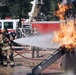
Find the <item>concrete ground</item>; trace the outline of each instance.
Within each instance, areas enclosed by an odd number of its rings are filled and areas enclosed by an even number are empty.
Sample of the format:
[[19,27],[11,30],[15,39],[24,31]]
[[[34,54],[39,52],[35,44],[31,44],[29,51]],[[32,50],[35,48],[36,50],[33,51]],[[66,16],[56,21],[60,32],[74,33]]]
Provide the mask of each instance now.
[[[25,57],[26,57],[28,58],[24,58],[19,55],[16,54],[18,53],[14,53],[15,67],[11,68],[9,64],[7,65],[9,66],[5,67],[0,66],[0,75],[31,75],[32,71],[33,68],[39,63],[52,53],[55,51],[51,50],[49,51],[40,51],[40,58],[36,59],[28,59],[31,58],[31,51],[28,52],[24,51],[18,51],[19,53]],[[42,75],[61,75],[62,73],[62,71],[60,65],[61,59],[58,60],[53,64],[43,71],[42,73],[45,73]]]

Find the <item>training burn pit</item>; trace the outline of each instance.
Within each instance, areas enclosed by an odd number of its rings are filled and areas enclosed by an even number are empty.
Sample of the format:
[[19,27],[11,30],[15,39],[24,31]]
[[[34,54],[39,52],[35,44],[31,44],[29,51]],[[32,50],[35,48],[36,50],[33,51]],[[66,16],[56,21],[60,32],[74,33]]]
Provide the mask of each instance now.
[[[53,41],[59,44],[60,44],[61,47],[60,47],[52,54],[36,66],[32,69],[32,75],[38,75],[42,74],[43,71],[52,64],[58,59],[62,56],[62,58],[61,67],[64,72],[65,73],[67,73],[64,75],[67,75],[68,72],[70,72],[73,74],[71,75],[76,75],[75,72],[76,74],[76,65],[75,67],[76,63],[76,17],[75,13],[73,14],[72,15],[73,9],[72,11],[72,6],[65,4],[66,5],[59,4],[59,11],[56,12],[55,15],[60,17],[61,19],[59,20],[65,20],[61,22],[61,25],[59,31],[56,31],[54,35]],[[38,37],[36,36],[34,37],[23,38],[15,40],[15,42],[20,43],[26,45],[26,44],[36,46],[43,47],[45,46],[49,48],[51,47],[51,44],[49,42],[51,41],[51,37],[47,36],[49,37],[45,38],[42,36],[43,37],[39,36]],[[67,11],[69,10],[70,14],[69,15],[65,12]],[[61,10],[65,9],[64,10],[64,11]],[[71,13],[70,11],[71,8]],[[47,40],[50,39],[49,41]],[[40,39],[41,37],[41,41]],[[31,41],[28,41],[29,40]],[[24,41],[26,42],[23,42]],[[45,41],[47,42],[44,42]]]
[[52,54],[40,63],[35,67],[32,69],[32,75],[41,75],[43,71],[51,65],[58,59],[62,56],[64,56],[62,58],[61,67],[63,71],[63,74],[68,74],[70,72],[73,74],[71,75],[75,75],[76,65],[75,67],[76,63],[76,59],[75,61],[76,57],[76,52],[73,48],[72,50],[74,51],[70,52],[68,51],[72,49],[64,48],[66,47],[61,47],[59,48]]
[[42,72],[44,70],[52,64],[63,55],[61,65],[62,70],[64,71],[65,75],[69,74],[70,71],[71,73],[71,75],[76,75],[76,65],[75,67],[76,63],[76,15],[71,12],[70,14],[72,15],[70,15],[65,17],[65,12],[69,10],[69,9],[73,9],[72,8],[69,4],[67,7],[67,3],[66,5],[62,5],[63,9],[64,8],[66,9],[63,11],[61,10],[56,12],[56,15],[60,17],[61,19],[61,20],[65,20],[63,21],[62,21],[61,25],[60,29],[58,30],[60,31],[56,31],[54,35],[53,41],[60,44],[61,47],[59,48],[52,54],[46,59],[42,61],[42,62],[32,69],[32,75],[40,75]]
[[41,74],[43,70],[44,70],[49,66],[52,64],[63,55],[65,54],[67,50],[66,49],[65,47],[61,47],[58,49],[52,54],[48,57],[46,57],[48,58],[44,60],[35,67],[32,69],[32,75],[37,75]]

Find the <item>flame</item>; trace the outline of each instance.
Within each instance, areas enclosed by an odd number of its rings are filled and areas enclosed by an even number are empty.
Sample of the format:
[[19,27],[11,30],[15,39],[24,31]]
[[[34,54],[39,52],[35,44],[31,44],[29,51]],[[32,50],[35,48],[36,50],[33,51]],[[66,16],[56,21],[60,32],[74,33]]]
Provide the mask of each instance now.
[[70,20],[64,23],[63,24],[60,28],[60,30],[59,31],[55,31],[54,39],[53,37],[54,42],[56,42],[63,46],[65,46],[65,47],[70,49],[71,48],[75,48],[76,46],[76,27],[74,21],[75,20]]
[[68,4],[59,4],[58,2],[58,7],[60,9],[55,12],[55,15],[61,19],[62,20],[66,19],[65,18],[65,12],[70,8],[71,10],[72,6]]

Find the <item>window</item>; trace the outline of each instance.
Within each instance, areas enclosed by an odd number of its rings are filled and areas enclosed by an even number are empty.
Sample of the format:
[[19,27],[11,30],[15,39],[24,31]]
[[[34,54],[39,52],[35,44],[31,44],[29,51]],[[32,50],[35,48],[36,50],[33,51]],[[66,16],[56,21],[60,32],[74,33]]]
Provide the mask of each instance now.
[[41,0],[38,0],[38,4],[41,4]]
[[13,29],[13,22],[4,22],[4,28],[11,29]]
[[23,28],[27,29],[31,29],[31,25],[23,25]]
[[0,21],[0,30],[2,27],[2,23]]

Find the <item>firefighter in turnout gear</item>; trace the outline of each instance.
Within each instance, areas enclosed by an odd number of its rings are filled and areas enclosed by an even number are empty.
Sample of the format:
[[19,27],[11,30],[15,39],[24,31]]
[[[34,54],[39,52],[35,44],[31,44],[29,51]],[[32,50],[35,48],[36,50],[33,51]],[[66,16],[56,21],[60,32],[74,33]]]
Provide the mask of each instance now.
[[10,40],[10,36],[7,30],[4,30],[3,33],[3,45],[2,49],[3,59],[3,66],[7,66],[8,64],[8,60],[10,63],[11,68],[12,67],[16,64],[14,64],[13,55],[12,45],[13,45]]
[[[36,56],[38,59],[39,57],[39,52],[40,48],[35,46],[33,46],[32,49],[32,58],[34,58],[35,57],[35,53],[36,51]],[[38,32],[36,27],[35,26],[32,30],[31,35],[33,36],[37,36],[41,34]]]

